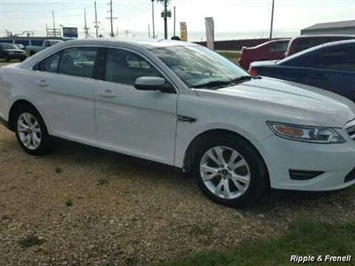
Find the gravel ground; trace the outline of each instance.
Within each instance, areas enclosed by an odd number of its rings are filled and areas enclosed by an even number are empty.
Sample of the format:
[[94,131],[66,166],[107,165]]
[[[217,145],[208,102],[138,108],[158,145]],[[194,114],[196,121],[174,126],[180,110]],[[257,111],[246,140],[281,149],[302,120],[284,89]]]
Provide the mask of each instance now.
[[[258,240],[279,234],[286,230],[292,221],[301,217],[311,217],[326,222],[335,223],[355,220],[355,188],[320,197],[310,196],[306,199],[297,194],[277,193],[267,198],[257,207],[245,210],[237,210],[217,205],[211,202],[201,194],[190,178],[183,177],[171,168],[150,162],[63,141],[58,141],[53,152],[45,157],[35,157],[25,154],[17,143],[15,135],[0,125],[0,266],[23,265],[29,266],[52,265],[144,265],[174,259],[194,252],[235,247],[245,241]],[[24,248],[22,241],[30,236],[37,236],[39,244]]]

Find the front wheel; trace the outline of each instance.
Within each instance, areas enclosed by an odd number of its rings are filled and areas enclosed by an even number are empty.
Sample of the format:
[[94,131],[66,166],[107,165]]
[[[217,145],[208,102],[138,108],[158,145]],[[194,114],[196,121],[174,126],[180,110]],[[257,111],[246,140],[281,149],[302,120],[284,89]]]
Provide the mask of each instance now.
[[43,155],[48,153],[50,145],[50,137],[44,122],[37,110],[29,106],[19,108],[16,114],[16,121],[15,130],[16,136],[23,150],[32,155]]
[[214,202],[232,207],[240,207],[253,204],[258,201],[266,190],[268,185],[268,175],[266,167],[261,157],[252,145],[241,137],[231,135],[223,136],[225,135],[206,138],[197,150],[193,165],[193,175],[198,185],[203,193]]

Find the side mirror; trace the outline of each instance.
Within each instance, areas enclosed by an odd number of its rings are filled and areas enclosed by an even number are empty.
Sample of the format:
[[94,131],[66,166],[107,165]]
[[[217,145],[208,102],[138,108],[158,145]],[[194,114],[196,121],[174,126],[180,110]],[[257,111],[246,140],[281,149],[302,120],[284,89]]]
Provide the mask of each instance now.
[[136,79],[135,83],[135,87],[137,90],[152,91],[160,91],[170,93],[175,93],[175,91],[169,83],[167,83],[165,79],[160,77],[143,76]]

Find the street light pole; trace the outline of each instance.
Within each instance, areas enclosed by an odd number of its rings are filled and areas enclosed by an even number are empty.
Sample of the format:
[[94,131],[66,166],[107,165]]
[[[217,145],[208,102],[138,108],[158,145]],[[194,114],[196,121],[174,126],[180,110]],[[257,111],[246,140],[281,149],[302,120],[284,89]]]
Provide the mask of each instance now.
[[154,40],[155,37],[155,23],[154,8],[154,0],[150,0],[152,1],[152,36]]
[[272,6],[271,21],[270,32],[269,39],[272,39],[273,32],[273,28],[274,12],[274,0],[272,0]]
[[168,39],[168,34],[167,21],[168,13],[167,15],[167,10],[168,0],[164,0],[164,35],[165,39]]

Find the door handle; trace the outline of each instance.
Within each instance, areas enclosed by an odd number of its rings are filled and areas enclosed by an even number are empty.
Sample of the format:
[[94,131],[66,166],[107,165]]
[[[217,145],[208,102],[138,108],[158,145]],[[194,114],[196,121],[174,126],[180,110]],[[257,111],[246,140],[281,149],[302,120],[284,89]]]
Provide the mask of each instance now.
[[106,89],[106,90],[99,92],[99,95],[102,97],[108,98],[112,98],[116,97],[116,96],[111,89]]
[[48,82],[47,84],[46,80],[43,79],[38,81],[37,80],[36,85],[37,85],[41,87],[47,87],[48,86]]

